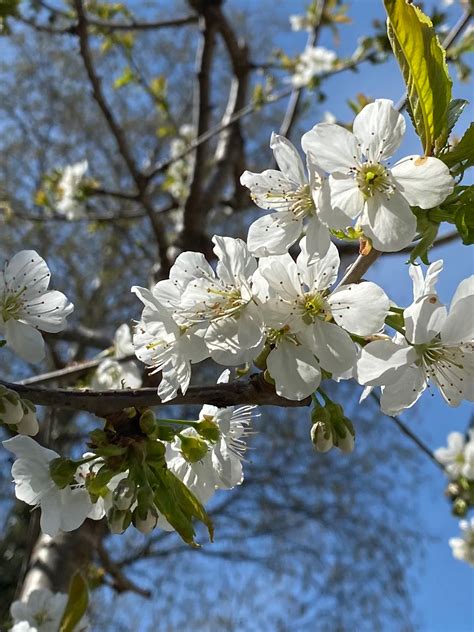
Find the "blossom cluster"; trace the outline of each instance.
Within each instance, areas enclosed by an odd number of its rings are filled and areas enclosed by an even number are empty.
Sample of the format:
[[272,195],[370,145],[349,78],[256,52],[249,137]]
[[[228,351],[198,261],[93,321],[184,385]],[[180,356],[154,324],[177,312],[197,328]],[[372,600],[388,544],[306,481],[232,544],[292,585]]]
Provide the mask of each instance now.
[[[53,593],[47,588],[42,588],[33,591],[24,599],[13,602],[10,607],[10,612],[13,622],[10,632],[57,632],[60,628],[61,623],[68,600],[68,596],[64,593]],[[88,621],[86,617],[82,617],[80,621],[74,625],[72,632],[84,632],[89,629]]]
[[474,516],[469,520],[460,520],[459,527],[462,533],[461,537],[457,537],[449,539],[449,544],[452,550],[453,556],[457,559],[465,562],[474,567]]

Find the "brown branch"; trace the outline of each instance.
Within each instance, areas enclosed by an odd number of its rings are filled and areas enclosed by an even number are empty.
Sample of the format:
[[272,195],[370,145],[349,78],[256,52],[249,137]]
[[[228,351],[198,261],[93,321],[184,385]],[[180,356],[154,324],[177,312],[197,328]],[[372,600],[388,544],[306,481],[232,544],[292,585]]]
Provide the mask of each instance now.
[[[206,213],[214,207],[227,180],[233,173],[237,165],[241,166],[244,161],[243,154],[243,140],[240,128],[240,123],[237,121],[223,130],[220,135],[215,153],[216,159],[213,172],[202,198],[201,205]],[[245,42],[238,40],[225,15],[219,10],[216,20],[218,30],[223,40],[232,65],[233,73],[226,110],[222,119],[223,125],[232,118],[244,105],[247,96],[249,75],[250,71],[248,57],[248,50]],[[237,187],[241,186],[239,181]],[[238,175],[240,176],[243,170]]]
[[170,402],[163,403],[158,396],[155,388],[149,388],[99,391],[58,389],[49,389],[7,382],[0,379],[0,384],[5,386],[37,405],[50,406],[72,410],[83,410],[102,417],[129,407],[148,407],[178,405],[198,405],[209,404],[221,407],[246,404],[263,405],[272,405],[282,407],[299,407],[311,405],[311,397],[301,401],[288,400],[277,395],[272,387],[264,381],[260,374],[256,374],[245,381],[237,381],[233,383],[190,387],[185,395],[179,395]]
[[103,540],[101,540],[97,548],[98,555],[104,569],[112,578],[112,583],[111,587],[119,594],[127,591],[135,593],[146,598],[150,598],[152,594],[150,590],[143,589],[126,576],[120,566],[120,565],[113,561],[110,556],[104,545]]
[[[210,75],[216,44],[216,7],[205,4],[199,18],[199,22],[201,37],[196,56],[196,80],[194,85],[193,106],[193,122],[197,137],[203,136],[208,130],[210,125],[211,103],[210,105],[211,79]],[[189,181],[189,191],[184,204],[183,215],[183,229],[181,235],[186,237],[186,241],[192,243],[198,241],[201,234],[207,210],[201,202],[206,169],[207,155],[207,141],[196,145],[192,158]]]
[[96,73],[92,59],[89,43],[88,24],[83,5],[83,0],[74,0],[74,4],[78,18],[77,32],[79,37],[80,51],[92,89],[93,95],[117,144],[120,153],[138,190],[137,198],[144,208],[149,219],[159,250],[160,261],[163,274],[167,274],[170,266],[167,254],[168,246],[165,229],[155,211],[146,191],[146,180],[137,167],[123,130],[117,122],[105,98],[101,85],[101,81]]
[[[203,134],[199,136],[190,143],[185,150],[173,157],[161,162],[153,167],[145,175],[145,179],[150,180],[164,172],[174,163],[184,158],[202,144],[220,133],[227,127],[242,119],[265,106],[275,103],[289,96],[294,88],[288,87],[267,96],[266,100],[262,103],[249,103],[238,111],[226,122],[215,125]],[[321,74],[320,79],[324,79],[338,74],[348,70],[353,70],[362,63],[368,61],[371,57],[371,53],[367,53],[364,57],[344,64],[333,70]]]

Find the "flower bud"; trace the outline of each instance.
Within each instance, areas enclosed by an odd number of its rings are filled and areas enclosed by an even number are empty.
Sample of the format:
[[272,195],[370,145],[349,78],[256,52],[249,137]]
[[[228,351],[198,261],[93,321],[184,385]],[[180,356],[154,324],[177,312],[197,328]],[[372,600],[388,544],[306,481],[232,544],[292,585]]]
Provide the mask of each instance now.
[[195,427],[200,436],[210,442],[215,443],[219,440],[220,436],[220,432],[219,427],[211,416],[205,416]]
[[136,484],[130,479],[121,479],[112,494],[112,500],[113,506],[119,510],[124,511],[130,509],[136,497]]
[[39,426],[38,421],[36,415],[36,410],[33,404],[27,400],[22,400],[22,402],[24,413],[23,417],[17,425],[16,429],[18,433],[25,435],[31,436],[35,436],[39,430]]
[[181,452],[184,458],[190,463],[194,463],[199,461],[207,454],[208,448],[208,444],[202,439],[196,436],[191,436],[182,434],[180,435],[181,445]]
[[344,417],[333,424],[334,432],[334,443],[343,453],[349,453],[353,451],[355,439],[355,431],[351,422],[348,418]]
[[153,505],[143,512],[137,507],[134,510],[132,516],[132,521],[136,529],[140,531],[141,533],[146,534],[150,533],[156,526],[158,521],[158,512]]
[[156,418],[152,410],[148,409],[141,414],[139,422],[140,428],[144,434],[149,435],[153,434],[157,428]]
[[107,517],[109,529],[112,534],[120,534],[124,532],[128,527],[132,520],[132,512],[129,510],[122,511],[116,508],[113,508],[108,512]]
[[467,502],[463,499],[461,498],[457,498],[454,502],[452,508],[452,513],[456,516],[463,517],[465,516],[467,512],[469,507]]
[[166,448],[163,442],[158,440],[148,440],[145,445],[146,449],[146,461],[163,461],[165,456]]
[[312,425],[311,432],[311,439],[314,446],[317,451],[322,452],[328,452],[333,446],[333,433],[330,424],[324,421],[319,421]]
[[57,487],[62,489],[74,482],[74,478],[78,467],[78,463],[70,458],[57,457],[49,462],[49,469],[51,478]]
[[462,490],[461,489],[460,485],[456,482],[450,482],[447,486],[445,492],[446,496],[454,500],[456,498],[460,495]]
[[6,392],[3,393],[0,398],[0,421],[8,425],[16,425],[20,422],[24,415],[24,413],[21,401],[18,395],[9,389],[5,389]]

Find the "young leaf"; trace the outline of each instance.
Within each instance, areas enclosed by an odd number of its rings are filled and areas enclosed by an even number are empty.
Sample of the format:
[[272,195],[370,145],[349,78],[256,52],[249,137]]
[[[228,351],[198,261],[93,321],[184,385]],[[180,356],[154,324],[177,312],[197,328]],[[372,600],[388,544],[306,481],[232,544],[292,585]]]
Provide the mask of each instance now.
[[60,623],[59,632],[72,632],[80,621],[86,612],[89,600],[87,583],[80,573],[76,572],[73,576],[70,583],[68,594],[68,600]]
[[450,168],[452,168],[460,163],[463,163],[463,171],[469,167],[474,165],[474,123],[472,123],[459,142],[448,152],[439,156],[440,159]]
[[430,19],[420,9],[404,0],[383,0],[388,16],[387,31],[395,56],[399,63],[407,88],[408,99],[416,131],[422,142],[425,155],[432,155],[436,145],[442,148],[448,136],[448,110],[451,99],[452,82],[449,76],[445,53],[439,42]]

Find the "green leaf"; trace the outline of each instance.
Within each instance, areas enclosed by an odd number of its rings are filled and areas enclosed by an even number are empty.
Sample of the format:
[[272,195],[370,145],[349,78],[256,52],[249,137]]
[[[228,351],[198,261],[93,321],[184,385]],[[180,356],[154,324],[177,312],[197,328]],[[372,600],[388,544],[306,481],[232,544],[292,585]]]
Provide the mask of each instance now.
[[452,99],[449,105],[447,116],[447,131],[448,137],[451,132],[465,108],[468,104],[468,101],[464,99]]
[[68,594],[68,600],[60,623],[59,632],[72,632],[86,612],[89,600],[87,583],[80,573],[76,572],[73,576],[70,583]]
[[114,89],[119,89],[135,81],[135,75],[131,68],[127,66],[124,70],[121,76],[116,79],[113,84]]
[[400,66],[407,88],[408,99],[416,132],[421,139],[425,155],[432,155],[436,145],[441,148],[447,139],[448,131],[448,110],[451,99],[452,82],[449,76],[445,52],[439,42],[431,21],[420,9],[404,0],[383,0],[388,15],[387,32],[392,48]]
[[474,165],[474,123],[472,123],[461,139],[450,151],[439,156],[440,159],[451,169],[461,163],[462,163],[462,171]]

